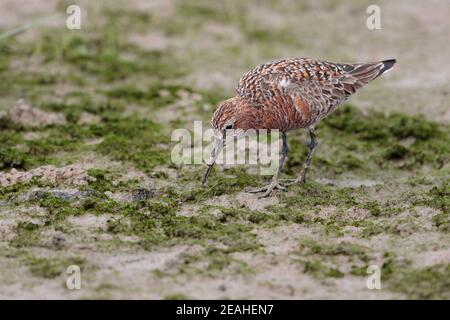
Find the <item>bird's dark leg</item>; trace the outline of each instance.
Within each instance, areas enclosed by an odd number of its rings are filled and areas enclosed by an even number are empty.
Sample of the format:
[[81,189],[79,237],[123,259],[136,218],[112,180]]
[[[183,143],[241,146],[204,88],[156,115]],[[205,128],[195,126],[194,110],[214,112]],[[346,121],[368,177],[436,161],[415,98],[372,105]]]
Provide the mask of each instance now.
[[287,156],[289,150],[287,140],[287,136],[285,132],[282,132],[282,146],[281,153],[277,170],[275,174],[272,178],[272,179],[271,183],[267,186],[259,189],[248,191],[251,193],[256,193],[265,192],[258,198],[264,198],[269,196],[274,189],[276,189],[285,190],[286,188],[280,184],[279,183],[279,177],[283,166]]
[[312,127],[309,128],[310,138],[309,151],[301,173],[299,177],[300,181],[298,182],[304,183],[306,179],[306,174],[312,160],[313,154],[318,144],[318,141],[316,136],[315,129]]
[[286,184],[287,186],[290,185],[297,183],[304,183],[306,179],[306,174],[312,160],[313,155],[314,151],[318,144],[318,141],[316,137],[315,129],[312,127],[309,128],[310,138],[310,142],[308,146],[309,151],[308,152],[307,158],[304,163],[303,166],[302,170],[296,180]]

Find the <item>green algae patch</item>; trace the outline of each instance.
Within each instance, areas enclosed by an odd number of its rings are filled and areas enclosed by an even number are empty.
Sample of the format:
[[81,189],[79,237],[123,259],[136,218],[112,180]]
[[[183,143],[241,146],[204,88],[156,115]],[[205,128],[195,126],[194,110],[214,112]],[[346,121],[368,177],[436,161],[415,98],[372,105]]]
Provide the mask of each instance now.
[[173,294],[168,294],[163,297],[164,300],[187,300],[192,299],[189,296],[182,293],[171,293]]
[[327,278],[342,278],[346,275],[344,273],[340,271],[337,267],[328,265],[319,260],[315,260],[311,261],[305,261],[304,264],[303,271],[304,273],[309,274],[315,277],[320,279]]
[[161,132],[162,126],[149,120],[136,118],[118,119],[120,118],[111,118],[102,129],[106,132],[103,142],[98,146],[98,151],[116,160],[127,161],[132,162],[138,168],[148,172],[157,165],[170,163],[169,137]]
[[[164,85],[159,83],[155,83],[147,88],[143,89],[133,85],[122,86],[105,91],[105,96],[111,99],[117,99],[122,100],[128,103],[136,103],[146,105],[155,110],[160,109],[177,101],[177,93],[181,90],[188,92],[192,92],[191,88],[186,87],[179,85]],[[165,94],[161,94],[161,92],[165,92]]]
[[368,254],[369,249],[356,244],[351,243],[347,242],[334,243],[330,244],[322,244],[316,241],[310,240],[303,240],[300,244],[300,253],[307,255],[312,255],[314,254],[326,256],[336,256],[340,255],[353,257],[357,257],[364,261],[368,261]]
[[427,193],[420,198],[418,198],[415,202],[416,205],[421,205],[428,206],[433,208],[440,209],[444,213],[448,214],[450,211],[450,181],[448,180],[443,182],[440,186],[435,186],[430,189]]
[[[366,269],[360,265],[366,266],[370,260],[372,251],[368,248],[352,243],[343,241],[338,243],[325,243],[309,239],[304,239],[300,241],[298,248],[295,252],[294,262],[300,263],[303,267],[303,272],[311,275],[319,279],[330,278],[342,278],[348,274],[355,275],[359,275],[357,270]],[[352,267],[349,272],[344,272],[339,266],[341,265],[344,258]]]
[[176,214],[180,207],[177,201],[172,198],[165,195],[160,195],[156,198],[138,202],[118,205],[115,211],[119,214],[108,221],[108,232],[115,234],[124,234],[137,236],[140,240],[139,244],[145,249],[151,250],[156,246],[165,244],[166,245],[180,243],[203,244],[212,241],[218,242],[225,246],[227,253],[238,251],[244,251],[257,249],[260,246],[256,237],[252,232],[253,226],[237,221],[230,221],[226,224],[220,216],[216,217],[204,214],[196,216],[181,216]]
[[139,188],[140,181],[137,179],[124,180],[120,180],[116,181],[118,173],[105,169],[95,169],[95,168],[87,170],[88,175],[95,178],[87,183],[89,184],[81,187],[80,190],[91,191],[95,191],[97,196],[105,192],[115,192],[119,191],[132,192],[140,189]]
[[[319,124],[317,130],[319,138],[326,139],[325,143],[331,146],[339,146],[329,162],[320,156],[321,148],[319,147],[316,154],[321,160],[321,164],[338,168],[337,172],[342,174],[341,165],[347,170],[363,169],[369,166],[385,168],[392,166],[402,169],[416,168],[425,164],[430,165],[438,169],[450,160],[450,147],[448,143],[450,136],[450,130],[448,126],[438,124],[422,118],[399,114],[386,115],[375,112],[364,114],[355,107],[347,104],[341,107]],[[403,160],[401,164],[389,164],[399,160]],[[346,165],[349,154],[353,160]],[[357,158],[358,154],[363,158]]]
[[421,140],[428,140],[442,136],[443,133],[437,124],[421,118],[409,116],[402,114],[393,114],[386,116],[380,113],[375,112],[365,115],[354,106],[348,104],[341,107],[333,114],[324,121],[324,125],[335,130],[348,134],[354,134],[357,138],[362,140],[377,141],[386,139],[390,140],[392,137],[399,140],[411,137]]
[[294,197],[287,197],[283,195],[283,198],[286,202],[286,207],[289,208],[315,209],[319,206],[333,206],[331,205],[349,207],[357,205],[360,201],[357,196],[357,194],[352,188],[336,188],[314,182],[305,182],[307,183],[292,186],[291,190],[296,193]]
[[30,222],[20,221],[22,222],[18,222],[15,228],[15,237],[9,242],[13,247],[20,248],[28,247],[37,245],[39,243],[41,231],[42,229],[42,225],[36,223]]
[[397,291],[405,294],[410,299],[450,299],[450,265],[438,265],[424,268],[408,270],[397,270],[391,275],[392,279],[390,279],[388,285],[391,290]]
[[222,172],[215,171],[211,173],[207,187],[201,187],[200,180],[206,168],[204,168],[197,170],[192,170],[179,178],[180,183],[186,183],[194,181],[198,181],[198,185],[193,188],[182,192],[177,196],[181,199],[179,200],[188,202],[193,201],[197,202],[209,198],[222,195],[223,194],[231,194],[249,187],[254,187],[261,183],[261,176],[257,175],[248,174],[244,168],[236,166],[232,168],[227,169]]
[[224,224],[214,218],[208,217],[184,217],[169,215],[163,217],[159,219],[153,219],[141,216],[132,218],[133,226],[130,231],[134,234],[140,235],[143,240],[143,244],[160,243],[163,241],[179,241],[195,243],[203,243],[206,241],[216,241],[226,246],[228,252],[253,250],[259,247],[256,237],[251,232],[252,228],[243,224],[235,223],[230,223]]
[[69,266],[74,265],[78,265],[82,271],[86,264],[85,259],[77,257],[64,259],[62,258],[51,258],[33,257],[29,257],[25,259],[25,263],[28,267],[30,272],[33,276],[43,278],[50,279],[55,278],[64,273]]

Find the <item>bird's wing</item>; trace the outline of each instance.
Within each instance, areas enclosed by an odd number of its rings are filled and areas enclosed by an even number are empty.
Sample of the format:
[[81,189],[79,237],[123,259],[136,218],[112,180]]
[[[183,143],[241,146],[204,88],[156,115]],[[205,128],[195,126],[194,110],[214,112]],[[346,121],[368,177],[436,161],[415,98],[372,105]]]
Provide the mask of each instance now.
[[[306,109],[319,114],[326,108],[337,106],[358,89],[382,73],[383,62],[363,64],[340,64],[310,59],[284,59],[259,66],[245,74],[240,80],[237,89],[238,95],[253,102],[256,107],[275,106],[281,103],[291,103],[298,109]],[[306,104],[305,108],[298,107]]]

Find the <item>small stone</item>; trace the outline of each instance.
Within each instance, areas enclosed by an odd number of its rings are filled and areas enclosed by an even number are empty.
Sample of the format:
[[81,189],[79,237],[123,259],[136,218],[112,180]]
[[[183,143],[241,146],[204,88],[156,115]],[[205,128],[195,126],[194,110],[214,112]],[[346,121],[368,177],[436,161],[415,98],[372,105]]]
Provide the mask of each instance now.
[[86,198],[91,196],[95,196],[97,192],[90,190],[85,191],[81,191],[74,189],[69,189],[67,190],[36,190],[31,192],[28,196],[28,200],[40,200],[44,198],[48,195],[51,195],[59,199],[67,201],[72,201],[78,199]]
[[11,110],[9,113],[9,116],[12,122],[19,124],[25,127],[35,127],[51,125],[60,124],[65,124],[66,120],[63,114],[56,113],[46,112],[42,110],[31,106],[24,99],[20,99],[17,103]]
[[19,171],[13,168],[8,172],[0,172],[0,186],[4,187],[6,186],[13,185],[19,182],[29,182],[33,177],[37,177],[43,181],[53,183],[53,184],[60,183],[78,185],[85,185],[90,181],[95,181],[95,178],[88,175],[87,171],[77,165],[71,165],[59,168],[52,165],[45,165],[47,166],[42,166],[29,171]]
[[110,191],[105,191],[104,193],[108,198],[112,198],[113,197],[113,193]]
[[141,201],[143,201],[154,197],[155,195],[155,194],[154,190],[150,190],[143,188],[135,190],[132,193],[132,201],[136,202]]
[[40,200],[44,198],[48,193],[48,192],[40,190],[36,191],[34,191],[29,194],[28,199],[31,200]]
[[55,248],[60,248],[64,247],[66,240],[66,239],[62,233],[57,233],[59,234],[55,234],[52,239],[52,246],[57,247]]
[[87,112],[82,112],[79,117],[78,121],[77,122],[78,125],[85,125],[96,124],[100,122],[101,120],[102,119],[98,116],[94,114]]

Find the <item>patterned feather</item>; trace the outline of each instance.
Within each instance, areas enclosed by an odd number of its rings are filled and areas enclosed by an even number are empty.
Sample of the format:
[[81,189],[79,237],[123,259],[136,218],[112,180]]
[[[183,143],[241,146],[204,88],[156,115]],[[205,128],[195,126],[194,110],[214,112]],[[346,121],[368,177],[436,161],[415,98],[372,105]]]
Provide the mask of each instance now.
[[[252,128],[279,129],[284,131],[311,126],[332,112],[351,95],[394,65],[395,60],[388,60],[379,62],[355,64],[334,63],[305,58],[296,58],[292,59],[284,59],[260,65],[246,73],[239,81],[237,89],[237,96],[227,101],[218,109],[213,118],[213,127],[220,128],[231,119],[241,124],[242,129]],[[232,118],[236,113],[240,114],[238,119]],[[249,125],[248,121],[253,121],[253,125]]]
[[301,127],[311,125],[330,113],[357,90],[378,76],[383,69],[385,63],[381,62],[362,64],[341,64],[309,59],[285,59],[261,65],[245,74],[240,80],[237,89],[238,95],[253,102],[256,107],[266,108],[279,107],[291,107],[301,114],[302,123],[298,123]]

